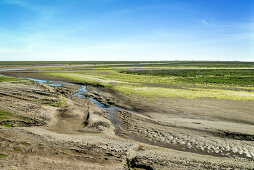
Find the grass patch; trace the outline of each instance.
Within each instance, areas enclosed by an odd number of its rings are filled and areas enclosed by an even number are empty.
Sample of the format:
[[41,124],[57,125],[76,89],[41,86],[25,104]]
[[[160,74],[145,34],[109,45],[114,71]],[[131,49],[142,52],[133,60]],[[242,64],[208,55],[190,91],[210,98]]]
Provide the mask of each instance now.
[[10,118],[11,115],[12,114],[4,111],[0,111],[0,120],[5,120]]
[[53,100],[43,100],[45,99],[41,100],[41,101],[45,101],[45,103],[43,104],[55,107],[58,107],[63,106],[67,104],[67,101],[65,99]]
[[57,76],[70,79],[73,80],[85,83],[92,84],[98,86],[109,87],[113,86],[111,84],[117,81],[112,80],[108,80],[104,79],[101,77],[97,76],[93,76],[89,75],[81,74],[78,72],[73,72],[75,73],[69,72],[65,72],[61,73],[57,72],[55,73],[46,73],[45,75]]
[[41,99],[41,101],[43,101],[45,105],[53,106],[54,107],[58,107],[62,106],[67,105],[67,101],[65,97],[61,95],[59,95],[59,99],[55,100],[49,99]]
[[8,112],[1,110],[0,111],[0,126],[9,128],[14,127],[13,125],[9,124],[9,122],[5,120],[9,120],[15,117],[17,117],[12,114]]
[[22,79],[14,77],[6,76],[0,76],[0,82],[14,81],[17,81],[22,80]]
[[109,87],[120,91],[126,94],[135,94],[148,97],[177,97],[196,98],[205,97],[222,99],[243,100],[254,100],[254,69],[197,69],[166,69],[132,70],[125,69],[125,70],[108,70],[103,69],[93,70],[71,71],[51,72],[53,71],[45,72],[40,72],[43,74],[62,77],[81,82],[105,87]]
[[155,162],[159,165],[163,165],[163,163],[158,161],[159,162]]
[[16,147],[13,148],[14,151],[19,152],[20,150],[20,148]]
[[254,87],[254,70],[248,69],[209,69],[211,70],[203,69],[196,69],[192,70],[186,69],[172,69],[170,70],[126,70],[122,71],[112,70],[94,70],[76,71],[68,72],[48,73],[48,75],[58,76],[96,85],[101,85],[106,87],[110,87],[115,83],[141,83],[164,84],[179,84],[187,85],[187,84],[213,85],[239,87]]
[[67,102],[66,101],[62,99],[63,100],[51,101],[47,104],[54,107],[59,107],[67,104]]
[[9,155],[4,154],[0,154],[0,158],[4,158],[8,156]]
[[0,121],[0,126],[10,128],[14,127],[13,126],[5,122],[6,123],[1,123]]
[[129,70],[121,71],[121,73],[133,75],[144,76],[148,76],[146,77],[152,76],[156,77],[159,79],[168,78],[172,77],[176,81],[178,81],[193,84],[218,84],[245,86],[249,86],[254,87],[254,70],[250,69],[196,69],[192,70],[186,69],[173,69],[171,70]]
[[168,88],[154,87],[140,87],[134,86],[121,85],[114,87],[115,89],[123,92],[129,94],[135,94],[148,97],[179,97],[194,98],[198,98],[205,97],[222,99],[241,100],[254,100],[254,92],[238,91],[227,90],[217,89],[205,89],[199,88],[179,89]]
[[98,85],[106,87],[111,87],[116,84],[133,83],[154,83],[169,84],[173,83],[174,79],[170,78],[159,78],[154,76],[140,75],[135,75],[120,73],[118,71],[114,70],[87,70],[85,71],[80,71],[60,72],[56,72],[46,73],[46,75],[49,75],[62,77],[78,81],[95,85]]

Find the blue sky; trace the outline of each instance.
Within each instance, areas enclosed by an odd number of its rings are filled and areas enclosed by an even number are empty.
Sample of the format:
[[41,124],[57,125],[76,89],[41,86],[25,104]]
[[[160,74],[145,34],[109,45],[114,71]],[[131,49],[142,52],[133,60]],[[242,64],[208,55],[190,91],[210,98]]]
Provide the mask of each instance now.
[[0,60],[229,60],[254,61],[254,0],[0,0]]

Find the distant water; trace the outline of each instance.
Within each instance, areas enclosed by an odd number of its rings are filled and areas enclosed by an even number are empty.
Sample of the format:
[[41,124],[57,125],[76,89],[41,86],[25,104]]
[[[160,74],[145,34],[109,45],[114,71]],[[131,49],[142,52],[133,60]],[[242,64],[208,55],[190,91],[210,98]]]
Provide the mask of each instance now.
[[0,69],[0,71],[11,71],[22,70],[26,70],[24,69]]

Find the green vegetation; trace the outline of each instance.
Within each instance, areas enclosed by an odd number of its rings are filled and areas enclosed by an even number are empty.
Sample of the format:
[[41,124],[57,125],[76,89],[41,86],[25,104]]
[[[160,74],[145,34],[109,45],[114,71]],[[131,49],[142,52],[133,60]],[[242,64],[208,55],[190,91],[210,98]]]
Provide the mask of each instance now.
[[59,99],[57,100],[43,99],[40,100],[46,102],[43,104],[55,107],[58,107],[63,106],[67,104],[67,101],[65,97],[61,95],[59,95]]
[[[64,65],[69,65],[92,64],[121,64],[126,63],[124,64],[133,63],[141,63],[137,61],[124,61],[126,62],[120,61],[0,61],[0,65],[12,65],[10,66],[17,65],[61,65],[66,64]],[[151,63],[157,63],[159,61],[155,61]],[[150,63],[152,62],[148,62]]]
[[15,65],[45,65],[72,65],[89,64],[98,65],[105,64],[109,64],[111,65],[106,67],[119,67],[132,66],[134,65],[142,67],[146,66],[151,67],[194,67],[198,68],[203,67],[207,67],[224,68],[222,67],[230,68],[241,67],[250,68],[254,68],[254,63],[252,62],[248,62],[228,61],[178,61],[0,61],[0,65],[12,66]]
[[156,161],[157,164],[162,165],[164,164],[158,161],[157,163]]
[[20,150],[20,148],[16,147],[13,148],[14,151],[19,152]]
[[50,73],[42,73],[44,74],[54,76],[62,77],[77,81],[85,83],[92,84],[98,86],[109,87],[113,86],[111,84],[117,81],[111,80],[106,80],[105,78],[97,76],[93,76],[89,75],[81,74],[78,72],[52,72]]
[[[218,62],[212,61],[210,62],[200,61],[144,61],[140,62],[136,61],[128,61],[124,62],[118,61],[105,61],[101,62],[93,61],[45,61],[41,62],[0,62],[0,64],[21,65],[42,65],[55,66],[53,67],[39,67],[35,69],[41,74],[62,77],[84,83],[111,88],[126,94],[131,94],[140,95],[152,98],[153,97],[185,97],[190,98],[207,97],[224,99],[243,100],[254,100],[254,62]],[[57,107],[64,104],[63,100],[57,101],[49,101],[48,104]]]
[[5,122],[6,123],[1,123],[0,126],[6,127],[9,128],[13,127],[13,126]]
[[172,69],[170,70],[126,70],[122,71],[112,70],[95,70],[73,71],[52,72],[46,73],[42,73],[45,74],[54,76],[58,76],[96,85],[111,86],[115,83],[121,83],[125,82],[130,83],[144,83],[167,84],[185,84],[222,85],[226,85],[244,87],[254,87],[254,70],[250,69],[215,69],[210,70],[208,69],[197,69],[193,70],[185,69]]
[[16,114],[5,111],[4,110],[0,110],[0,126],[9,128],[18,126],[22,125],[23,120],[24,121],[28,121],[28,123],[31,119],[27,117],[20,116]]
[[173,88],[153,87],[148,87],[144,86],[144,87],[133,86],[129,86],[125,85],[127,86],[116,86],[115,89],[123,92],[129,94],[136,94],[149,97],[178,97],[195,98],[206,97],[222,99],[243,100],[254,100],[254,92],[238,91],[229,90],[217,89],[196,88],[191,88],[181,89]]
[[4,120],[8,119],[11,115],[12,114],[4,111],[0,111],[0,120]]
[[55,101],[51,101],[47,104],[54,107],[59,107],[65,105],[66,105],[66,101],[64,100],[59,100]]
[[[254,68],[254,62],[241,62],[227,61],[221,62],[209,61],[123,61],[125,62],[119,61],[99,61],[101,62],[93,61],[69,61],[71,62],[63,61],[43,61],[39,62],[13,62],[12,64],[22,65],[22,63],[28,65],[36,65],[41,66],[39,65],[49,66],[47,69],[46,67],[40,68],[34,68],[30,70],[36,70],[51,71],[76,69],[77,70],[106,69],[119,70],[126,69],[124,70],[137,69],[175,69],[180,68],[184,69],[185,68],[194,69],[199,68],[199,69],[203,68],[204,69],[233,68]],[[59,67],[55,66],[59,64]],[[1,66],[1,61],[0,64]]]
[[10,113],[5,111],[1,111],[0,109],[0,126],[11,128],[9,127],[14,127],[12,125],[5,121],[6,120],[10,119],[14,116]]
[[99,69],[97,70],[69,71],[49,72],[44,72],[43,74],[62,77],[94,85],[100,85],[105,87],[109,87],[127,94],[134,94],[149,97],[185,97],[189,98],[208,97],[223,99],[244,100],[254,100],[254,70],[250,69],[182,69],[160,70],[156,70],[152,69],[148,70],[105,70]]
[[212,69],[208,70],[200,69],[191,70],[187,69],[174,69],[170,70],[131,70],[121,71],[121,73],[129,74],[134,75],[139,75],[154,76],[162,78],[167,78],[174,77],[175,80],[181,82],[185,82],[194,84],[198,83],[199,84],[226,84],[230,85],[249,86],[254,87],[254,70],[250,69]]
[[6,76],[0,76],[0,82],[11,81],[18,81],[22,79],[14,77]]
[[4,158],[8,156],[9,155],[4,154],[0,154],[0,158]]

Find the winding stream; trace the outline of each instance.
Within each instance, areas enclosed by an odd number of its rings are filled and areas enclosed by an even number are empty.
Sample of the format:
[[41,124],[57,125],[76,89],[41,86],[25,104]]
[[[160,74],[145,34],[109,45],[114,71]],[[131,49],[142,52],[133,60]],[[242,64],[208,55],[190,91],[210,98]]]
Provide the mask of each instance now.
[[[120,110],[127,111],[133,113],[137,113],[135,112],[130,110],[124,109],[120,107],[113,105],[111,105],[107,106],[101,103],[97,100],[93,98],[90,98],[88,99],[98,107],[104,110],[109,113],[111,124],[112,122],[115,126],[116,125],[120,123],[116,120],[115,115],[116,110]],[[33,81],[42,83],[47,84],[53,86],[55,86],[60,87],[64,85],[62,84],[72,85],[76,85],[78,84],[71,83],[67,83],[56,81],[45,80],[32,78],[25,77],[21,77],[19,78],[27,79]],[[81,98],[88,98],[84,95],[81,95],[85,92],[87,92],[87,87],[84,85],[83,84],[79,90],[76,90],[76,93],[68,97],[71,98],[77,96]],[[0,71],[10,71],[21,70],[25,70],[23,69],[0,69]],[[0,74],[0,76],[5,76],[1,74]]]
[[[124,109],[120,107],[112,105],[107,106],[103,104],[97,100],[93,98],[90,97],[89,100],[93,103],[98,107],[104,110],[109,113],[111,123],[115,124],[113,125],[117,125],[120,123],[116,120],[115,115],[116,110],[122,110],[134,113],[136,113],[136,112],[129,110]],[[38,82],[47,84],[52,86],[56,86],[60,87],[64,85],[62,84],[75,85],[77,84],[70,83],[66,83],[54,81],[42,80],[40,79],[26,78],[27,79]],[[77,96],[81,98],[88,98],[82,93],[87,92],[87,87],[84,85],[83,84],[79,90],[76,90],[76,93],[68,97],[71,98]],[[23,76],[22,78],[24,78]]]

